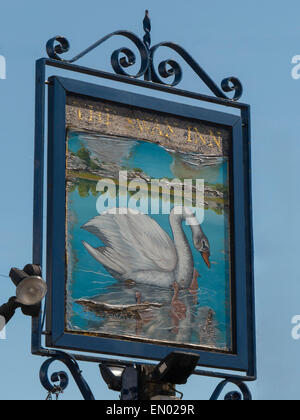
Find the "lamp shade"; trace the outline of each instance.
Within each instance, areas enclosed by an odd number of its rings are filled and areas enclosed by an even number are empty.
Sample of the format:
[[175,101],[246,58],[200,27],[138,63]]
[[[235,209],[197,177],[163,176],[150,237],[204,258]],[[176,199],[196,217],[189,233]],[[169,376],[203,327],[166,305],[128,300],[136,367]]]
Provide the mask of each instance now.
[[16,292],[17,301],[22,304],[28,306],[35,305],[41,302],[45,296],[47,292],[47,286],[45,281],[41,277],[35,276],[31,276],[33,277],[28,277],[22,280],[17,287]]

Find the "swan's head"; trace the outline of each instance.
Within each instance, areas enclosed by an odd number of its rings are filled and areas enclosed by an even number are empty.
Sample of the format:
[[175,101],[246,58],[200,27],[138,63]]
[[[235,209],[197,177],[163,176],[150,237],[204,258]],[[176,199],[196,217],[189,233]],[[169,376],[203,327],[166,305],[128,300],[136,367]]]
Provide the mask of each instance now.
[[210,260],[210,245],[208,239],[204,233],[200,227],[201,233],[195,236],[193,234],[194,245],[196,249],[200,252],[204,261],[208,267],[209,268],[211,267]]
[[185,207],[183,210],[183,214],[187,224],[191,227],[193,238],[194,247],[199,251],[204,261],[209,268],[211,267],[210,260],[210,245],[209,241],[202,228],[197,218],[194,213],[191,209]]

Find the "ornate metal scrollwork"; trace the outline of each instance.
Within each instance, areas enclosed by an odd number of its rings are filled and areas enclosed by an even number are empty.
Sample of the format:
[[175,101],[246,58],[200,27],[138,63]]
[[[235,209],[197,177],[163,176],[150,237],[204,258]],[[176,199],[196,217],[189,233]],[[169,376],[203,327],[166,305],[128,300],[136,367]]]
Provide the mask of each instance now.
[[[210,90],[215,95],[220,98],[236,101],[240,99],[243,92],[243,88],[241,82],[235,77],[230,77],[223,80],[220,89],[217,85],[187,51],[180,46],[172,42],[163,42],[156,45],[151,48],[151,23],[148,10],[146,13],[143,23],[145,34],[142,41],[138,36],[131,32],[127,31],[116,31],[102,38],[79,54],[69,60],[64,60],[59,56],[69,51],[70,45],[67,39],[61,36],[51,38],[47,43],[46,48],[49,58],[71,64],[83,57],[109,39],[115,36],[122,36],[132,41],[138,49],[140,55],[141,63],[140,69],[136,75],[130,75],[125,70],[136,63],[136,56],[132,50],[124,47],[117,50],[112,53],[111,60],[112,67],[116,74],[138,79],[144,76],[145,80],[169,86],[176,86],[181,82],[183,73],[180,65],[174,60],[164,60],[158,66],[158,73],[154,65],[154,56],[157,50],[161,47],[166,47],[171,49],[177,53],[194,71]],[[235,92],[232,100],[224,94],[230,92]],[[173,77],[172,83],[167,83],[161,80]]]
[[[52,38],[47,42],[46,49],[48,56],[54,60],[63,61],[70,64],[74,63],[102,44],[109,39],[115,36],[122,36],[130,40],[135,44],[139,51],[141,59],[141,64],[140,69],[135,76],[131,76],[124,71],[124,68],[128,68],[136,63],[136,55],[129,49],[123,47],[113,52],[111,58],[111,63],[114,70],[117,74],[138,78],[143,76],[147,71],[149,64],[149,54],[146,45],[134,33],[127,31],[116,31],[102,38],[82,52],[69,60],[64,60],[59,56],[69,51],[70,47],[69,41],[66,38],[59,36]],[[120,53],[126,56],[120,57]]]
[[52,374],[50,380],[48,374],[50,366],[55,362],[59,361],[63,363],[67,366],[73,377],[82,395],[85,400],[95,400],[92,392],[89,386],[83,377],[82,373],[76,360],[70,355],[66,353],[58,351],[55,351],[53,357],[44,362],[40,370],[40,379],[41,383],[46,390],[50,393],[56,394],[57,390],[63,391],[67,388],[69,383],[69,379],[67,373],[63,371],[56,372]]
[[[187,51],[180,46],[171,42],[163,42],[152,47],[150,51],[151,68],[153,81],[159,83],[163,83],[158,76],[155,70],[154,61],[154,53],[161,47],[167,47],[178,53],[183,59],[195,72],[211,91],[218,97],[228,99],[226,95],[221,91],[228,92],[235,91],[233,100],[237,100],[242,96],[243,90],[241,82],[236,77],[225,78],[221,83],[222,91],[209,76],[193,58]],[[158,67],[158,70],[161,77],[166,78],[173,75],[174,79],[170,86],[176,86],[182,81],[182,70],[179,64],[173,60],[167,60],[160,63]],[[167,68],[169,65],[171,68]]]
[[211,401],[215,401],[218,400],[221,394],[224,389],[229,383],[233,384],[237,386],[241,392],[236,391],[230,392],[225,395],[224,400],[231,401],[238,401],[243,400],[250,401],[252,400],[252,396],[250,391],[248,387],[245,383],[240,380],[231,379],[227,379],[223,381],[216,387],[216,388],[210,399]]
[[[69,381],[67,373],[63,371],[56,372],[52,374],[50,380],[48,375],[50,366],[55,362],[59,361],[63,363],[67,366],[73,377],[82,395],[85,400],[95,400],[94,396],[89,386],[83,377],[78,364],[74,357],[66,353],[59,351],[54,351],[52,357],[44,362],[40,370],[40,381],[44,388],[51,394],[55,394],[58,392],[62,392],[68,387]],[[229,383],[233,384],[239,388],[240,392],[236,391],[231,391],[225,395],[224,400],[231,401],[239,401],[243,400],[248,401],[252,401],[252,395],[247,385],[239,378],[230,378],[224,380],[217,386],[210,399],[212,401],[218,400],[223,390]]]

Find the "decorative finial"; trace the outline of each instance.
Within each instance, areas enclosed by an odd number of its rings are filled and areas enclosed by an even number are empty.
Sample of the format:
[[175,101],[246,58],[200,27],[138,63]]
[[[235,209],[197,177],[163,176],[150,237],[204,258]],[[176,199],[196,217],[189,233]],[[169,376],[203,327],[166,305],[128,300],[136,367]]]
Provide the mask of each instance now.
[[151,42],[151,38],[150,34],[151,30],[151,21],[149,15],[149,10],[146,10],[145,13],[145,17],[143,23],[145,34],[144,38],[143,39],[146,46],[150,49]]

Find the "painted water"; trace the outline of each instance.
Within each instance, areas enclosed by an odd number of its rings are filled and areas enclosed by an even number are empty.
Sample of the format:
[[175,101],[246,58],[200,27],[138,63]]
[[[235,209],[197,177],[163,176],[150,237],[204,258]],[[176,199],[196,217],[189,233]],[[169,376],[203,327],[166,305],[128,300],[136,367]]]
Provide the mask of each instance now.
[[[178,154],[152,143],[128,139],[102,137],[96,134],[68,132],[67,207],[68,211],[67,224],[68,275],[67,286],[67,330],[124,337],[130,337],[142,340],[157,340],[167,343],[178,343],[198,347],[212,348],[224,351],[232,351],[230,284],[228,200],[228,161],[224,158],[209,158],[195,154],[191,155]],[[96,259],[92,257],[83,245],[83,240],[96,248],[104,246],[100,239],[81,227],[97,216],[96,204],[100,194],[96,189],[97,181],[101,178],[117,179],[119,170],[127,170],[129,174],[137,174],[147,180],[154,178],[205,179],[205,209],[202,227],[210,243],[211,267],[207,266],[199,253],[193,246],[191,229],[183,223],[183,228],[192,250],[196,269],[199,274],[197,291],[183,290],[179,292],[180,311],[171,305],[174,294],[173,288],[166,289],[149,284],[138,284],[131,281],[123,282],[115,279]],[[106,304],[116,307],[123,305],[136,305],[138,292],[140,303],[150,303],[157,304],[131,314],[102,310],[101,304]],[[150,215],[172,238],[172,232],[168,215]]]

